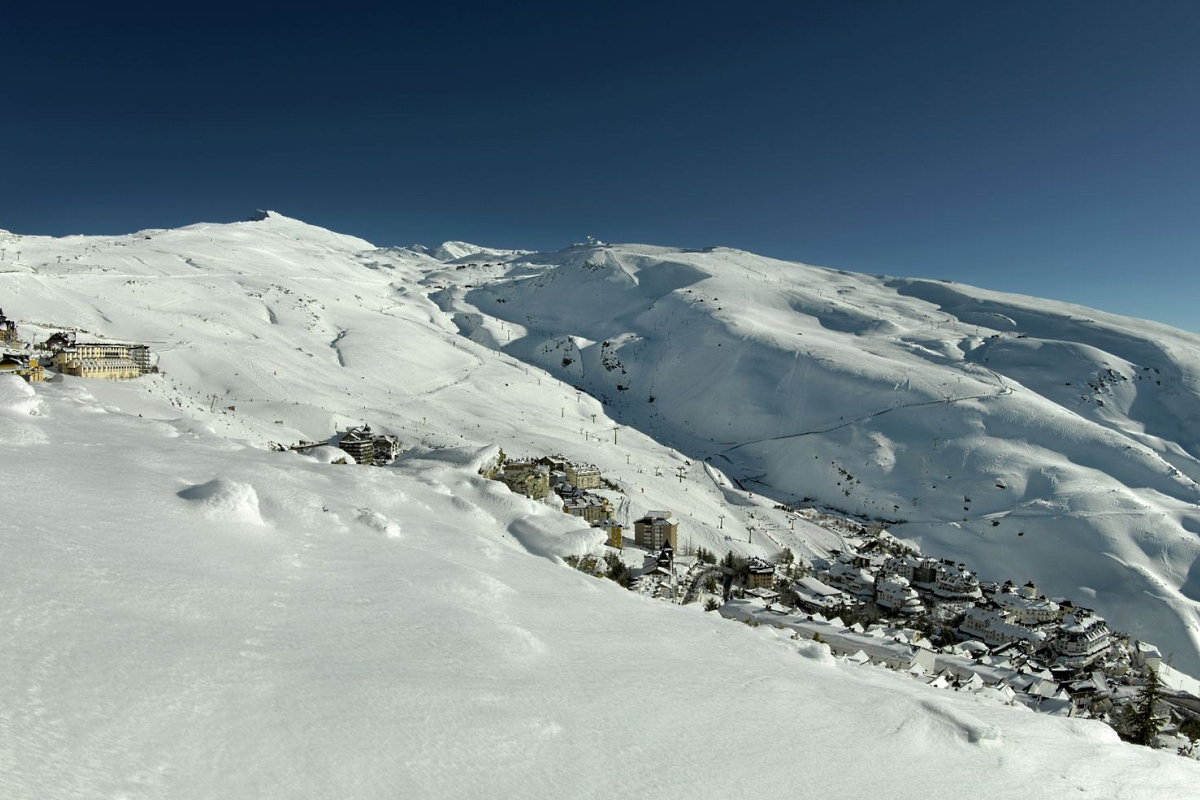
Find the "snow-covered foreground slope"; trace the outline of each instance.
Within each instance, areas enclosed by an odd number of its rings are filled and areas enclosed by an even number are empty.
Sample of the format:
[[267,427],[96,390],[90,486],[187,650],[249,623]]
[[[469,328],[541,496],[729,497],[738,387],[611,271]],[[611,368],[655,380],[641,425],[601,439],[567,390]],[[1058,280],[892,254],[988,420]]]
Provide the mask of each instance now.
[[[928,552],[964,561],[985,579],[1033,581],[1046,593],[1094,606],[1116,626],[1159,641],[1181,667],[1200,672],[1200,506],[1200,338],[1171,328],[1058,303],[935,282],[874,277],[786,263],[722,248],[700,251],[623,245],[584,247],[518,258],[504,278],[437,295],[467,334],[534,363],[604,399],[608,413],[721,468],[747,487],[791,504],[805,500],[897,522],[892,532],[918,541]],[[514,332],[498,342],[484,327],[490,317],[505,320]]]
[[821,646],[639,597],[533,554],[520,542],[582,542],[570,519],[474,475],[475,451],[443,450],[384,468],[331,465],[320,457],[274,453],[214,434],[132,384],[66,383],[41,387],[33,401],[16,378],[0,378],[0,451],[8,494],[0,559],[0,796],[16,798],[610,797],[751,796],[785,789],[790,796],[959,797],[965,782],[994,798],[1181,797],[1200,776],[1195,762],[1120,743],[1102,723],[1050,718],[971,696],[939,692],[882,669],[831,662]]

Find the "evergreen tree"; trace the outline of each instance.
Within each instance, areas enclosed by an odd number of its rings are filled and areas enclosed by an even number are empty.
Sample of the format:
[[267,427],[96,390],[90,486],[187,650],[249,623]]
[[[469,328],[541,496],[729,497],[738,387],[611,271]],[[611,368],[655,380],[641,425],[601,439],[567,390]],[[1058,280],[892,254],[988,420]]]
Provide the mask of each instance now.
[[1153,747],[1162,723],[1155,717],[1155,709],[1162,696],[1162,684],[1154,670],[1150,669],[1147,672],[1147,682],[1138,696],[1137,700],[1126,708],[1119,731],[1122,738],[1133,743]]
[[629,569],[616,554],[611,552],[606,554],[604,558],[608,568],[608,577],[623,587],[628,588],[632,582],[632,577]]

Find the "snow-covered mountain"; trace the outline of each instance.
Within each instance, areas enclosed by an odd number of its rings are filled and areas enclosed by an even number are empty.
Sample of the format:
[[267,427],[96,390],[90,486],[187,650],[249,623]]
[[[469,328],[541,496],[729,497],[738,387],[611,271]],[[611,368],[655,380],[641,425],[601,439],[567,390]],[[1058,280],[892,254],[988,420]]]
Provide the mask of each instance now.
[[[747,488],[793,504],[805,500],[896,522],[891,532],[919,541],[930,552],[962,560],[989,579],[1033,580],[1044,592],[1095,606],[1118,627],[1158,640],[1188,669],[1200,672],[1200,505],[1200,337],[1154,323],[1109,315],[1075,306],[939,282],[875,277],[782,262],[721,248],[696,252],[640,246],[598,246],[523,257],[501,278],[475,282],[473,289],[451,288],[436,296],[467,334],[542,368],[602,399],[609,414],[725,471]],[[511,332],[498,339],[488,319],[504,320]]]
[[[1115,624],[1175,652],[1175,666],[1195,665],[1196,447],[1195,337],[1162,326],[953,285],[858,276],[730,252],[590,244],[544,255],[466,247],[385,249],[271,213],[252,221],[105,237],[0,237],[0,304],[27,337],[61,329],[151,344],[162,373],[123,384],[72,379],[36,386],[0,377],[0,458],[9,500],[0,529],[0,795],[15,797],[607,796],[624,788],[657,797],[776,791],[808,763],[792,793],[937,797],[962,793],[952,775],[972,774],[996,797],[1060,797],[1074,789],[1105,796],[1117,780],[1129,797],[1173,797],[1198,775],[1193,763],[1120,744],[1102,723],[1050,719],[968,696],[935,692],[896,674],[832,662],[822,646],[641,598],[561,566],[555,556],[587,552],[600,534],[475,474],[497,445],[510,454],[559,452],[595,463],[626,490],[618,515],[627,521],[653,507],[674,509],[689,544],[768,555],[785,546],[809,555],[839,544],[838,533],[789,519],[773,505],[807,496],[820,503],[904,522],[891,529],[995,578],[1035,579],[1046,591],[1088,601]],[[409,453],[391,469],[333,466],[329,454],[269,453],[266,442],[321,439],[361,421],[399,436]],[[927,781],[910,776],[915,761],[927,766]]]

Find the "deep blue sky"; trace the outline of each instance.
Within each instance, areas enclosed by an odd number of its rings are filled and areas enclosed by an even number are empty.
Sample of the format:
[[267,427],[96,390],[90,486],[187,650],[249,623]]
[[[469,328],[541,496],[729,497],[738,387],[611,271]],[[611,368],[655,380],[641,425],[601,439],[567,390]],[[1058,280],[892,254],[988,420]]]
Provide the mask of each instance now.
[[233,221],[264,207],[386,245],[461,239],[497,246],[555,249],[586,237],[692,246],[716,244],[855,271],[941,278],[1066,300],[1200,329],[1200,2],[1175,2],[801,2],[425,5],[439,10],[341,3],[316,13],[265,4],[97,4],[90,10],[44,3],[5,9],[0,46],[0,227],[24,234],[117,233],[203,221]]

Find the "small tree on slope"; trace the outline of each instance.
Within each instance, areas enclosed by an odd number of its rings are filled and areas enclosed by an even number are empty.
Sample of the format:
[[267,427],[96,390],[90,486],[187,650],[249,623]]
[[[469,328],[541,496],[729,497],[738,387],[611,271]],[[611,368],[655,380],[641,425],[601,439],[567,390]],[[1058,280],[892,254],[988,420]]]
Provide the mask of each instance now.
[[1129,742],[1153,747],[1162,724],[1154,713],[1162,695],[1162,684],[1154,670],[1150,668],[1147,672],[1148,682],[1143,688],[1136,701],[1127,706],[1123,714],[1118,731],[1122,738]]

